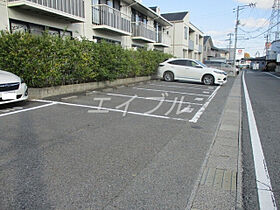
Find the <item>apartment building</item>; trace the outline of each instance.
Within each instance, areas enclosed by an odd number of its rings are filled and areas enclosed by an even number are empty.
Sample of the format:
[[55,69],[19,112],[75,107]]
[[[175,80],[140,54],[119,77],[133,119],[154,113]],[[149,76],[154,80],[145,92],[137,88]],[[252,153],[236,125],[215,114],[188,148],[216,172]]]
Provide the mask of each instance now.
[[175,13],[170,13],[162,14],[162,16],[173,24],[173,27],[168,28],[167,33],[171,35],[171,45],[168,49],[168,53],[169,53],[177,57],[189,58],[198,60],[203,61],[203,32],[194,25],[189,21],[189,12],[177,12]]
[[40,34],[46,30],[50,33],[55,35],[64,36],[62,35],[77,37],[81,34],[82,30],[82,26],[85,20],[85,16],[84,3],[82,0],[73,0],[69,1],[63,0],[59,1],[51,0],[0,0],[0,11],[1,15],[0,26],[0,30],[8,30],[12,32],[19,31],[27,31],[34,34]]
[[164,49],[169,47],[171,39],[165,29],[173,25],[165,19],[157,12],[157,8],[152,9],[144,6],[141,1],[131,0],[0,0],[0,9],[1,15],[0,26],[0,30],[21,31],[27,31],[31,33],[39,34],[46,30],[51,34],[62,36],[83,37],[96,42],[103,40],[121,45],[125,48],[129,48],[133,47],[137,48],[147,47],[151,49],[164,51]]

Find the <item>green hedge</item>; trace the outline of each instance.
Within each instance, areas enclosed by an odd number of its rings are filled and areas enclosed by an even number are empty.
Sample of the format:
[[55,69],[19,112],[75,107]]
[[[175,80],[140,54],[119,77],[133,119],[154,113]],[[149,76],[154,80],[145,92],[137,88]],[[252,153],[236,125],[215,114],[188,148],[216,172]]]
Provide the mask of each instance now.
[[42,36],[38,36],[27,33],[16,33],[12,34],[7,32],[0,32],[0,69],[12,72],[23,78],[30,87],[44,87],[99,81],[112,80],[122,78],[153,75],[156,71],[158,64],[171,56],[157,51],[136,50],[138,51],[124,49],[120,46],[104,42],[100,43],[96,43],[85,40],[80,41],[67,38],[64,39],[46,34]]

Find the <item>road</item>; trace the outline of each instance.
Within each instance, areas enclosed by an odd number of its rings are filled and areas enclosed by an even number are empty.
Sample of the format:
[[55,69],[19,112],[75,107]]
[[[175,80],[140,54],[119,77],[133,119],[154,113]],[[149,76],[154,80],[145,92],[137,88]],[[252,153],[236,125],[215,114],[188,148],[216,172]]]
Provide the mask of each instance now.
[[[199,84],[178,82],[170,83],[155,81],[137,84],[133,86],[125,86],[64,96],[49,98],[43,101],[35,100],[22,104],[5,105],[0,108],[0,203],[1,209],[140,209],[182,209],[186,207],[206,155],[212,142],[228,95],[234,80],[230,78],[228,83],[223,86],[206,86]],[[131,101],[126,111],[125,102]]]
[[[244,76],[250,99],[257,128],[252,131],[249,129],[250,119],[248,122],[248,110],[246,106],[246,98],[243,97],[242,107],[243,113],[242,139],[243,167],[243,200],[245,209],[259,209],[260,201],[266,199],[262,192],[268,193],[269,196],[274,195],[276,206],[280,209],[280,152],[280,146],[279,142],[280,138],[280,113],[279,109],[280,105],[280,77],[274,73],[256,72],[247,70],[249,71],[245,71]],[[257,129],[263,153],[271,183],[271,187],[260,185],[263,183],[259,182],[259,187],[257,187],[256,180],[258,176],[255,169],[261,167],[262,163],[254,165],[254,160],[259,159],[263,161],[259,151],[253,152],[250,132],[254,133]],[[268,188],[272,187],[272,192]],[[267,207],[263,209],[272,209]],[[255,141],[253,144],[257,145]]]

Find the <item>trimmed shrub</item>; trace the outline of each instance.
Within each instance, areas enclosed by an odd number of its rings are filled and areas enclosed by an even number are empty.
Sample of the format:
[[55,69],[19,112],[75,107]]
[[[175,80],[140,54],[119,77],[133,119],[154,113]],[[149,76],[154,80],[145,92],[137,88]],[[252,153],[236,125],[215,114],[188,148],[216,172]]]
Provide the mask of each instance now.
[[137,50],[137,51],[124,49],[120,46],[104,42],[100,43],[95,43],[84,39],[80,41],[75,39],[67,38],[62,38],[55,36],[51,36],[46,33],[41,36],[24,33],[10,33],[2,31],[0,34],[0,69],[14,73],[25,80],[29,87],[45,87],[72,84],[96,81],[114,80],[120,78],[124,78],[140,76],[146,76],[155,74],[158,64],[173,56],[156,51]]

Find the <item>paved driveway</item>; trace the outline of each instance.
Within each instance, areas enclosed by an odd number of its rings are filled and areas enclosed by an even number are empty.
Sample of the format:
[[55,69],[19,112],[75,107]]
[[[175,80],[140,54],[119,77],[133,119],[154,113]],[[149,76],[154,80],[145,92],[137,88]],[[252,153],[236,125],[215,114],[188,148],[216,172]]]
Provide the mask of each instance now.
[[22,104],[14,104],[0,107],[0,206],[6,209],[76,209],[80,208],[103,209],[172,209],[176,208],[183,209],[187,205],[192,189],[215,133],[227,97],[232,84],[231,78],[226,86],[206,86],[198,84],[177,82],[169,83],[158,81],[137,84],[129,87],[125,86],[114,89],[110,88],[98,91],[90,91],[79,94],[55,97],[42,100],[35,100]]

